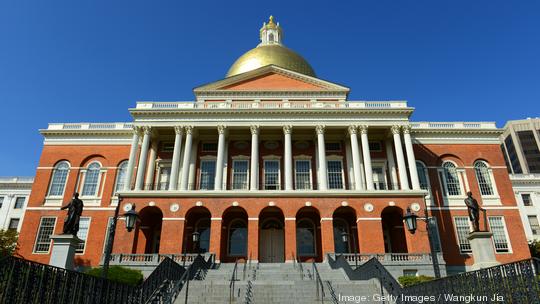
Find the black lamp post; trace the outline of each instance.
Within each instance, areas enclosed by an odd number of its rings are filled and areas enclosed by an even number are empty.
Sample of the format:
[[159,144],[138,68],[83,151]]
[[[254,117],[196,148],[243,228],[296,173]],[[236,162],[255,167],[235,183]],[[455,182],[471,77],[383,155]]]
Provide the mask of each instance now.
[[410,207],[407,208],[407,211],[403,218],[408,230],[412,234],[414,234],[417,228],[417,220],[419,219],[423,220],[426,224],[426,229],[427,231],[431,254],[435,277],[440,279],[440,270],[437,255],[434,249],[434,243],[431,229],[432,229],[431,221],[428,215],[427,206],[426,207],[425,196],[424,199],[424,207],[425,217],[421,218],[411,211]]
[[[345,248],[349,248],[349,235],[346,231],[342,231],[341,234],[341,239],[344,244]],[[353,250],[355,263],[355,267],[358,267],[358,259],[356,250],[356,246],[354,237],[351,236],[351,237],[353,241]]]
[[[108,228],[108,236],[104,256],[102,272],[102,277],[107,278],[108,271],[112,250],[119,213],[119,209],[122,202],[123,198],[119,196],[118,203],[116,207],[114,216],[111,224]],[[135,204],[131,204],[131,209],[122,215],[125,217],[126,227],[127,231],[130,232],[133,230],[138,219],[138,214],[135,210]]]
[[199,243],[200,233],[197,231],[195,231],[192,235],[192,240],[194,244],[195,253],[199,253]]

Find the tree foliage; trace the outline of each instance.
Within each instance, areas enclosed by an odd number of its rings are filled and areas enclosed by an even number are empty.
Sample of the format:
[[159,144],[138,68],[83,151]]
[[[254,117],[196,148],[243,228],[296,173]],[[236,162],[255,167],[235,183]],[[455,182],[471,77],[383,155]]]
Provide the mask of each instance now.
[[532,257],[540,258],[540,241],[536,240],[529,241],[529,247],[530,253]]
[[9,229],[5,230],[0,230],[0,257],[10,256],[14,254],[17,248],[18,232],[14,229]]

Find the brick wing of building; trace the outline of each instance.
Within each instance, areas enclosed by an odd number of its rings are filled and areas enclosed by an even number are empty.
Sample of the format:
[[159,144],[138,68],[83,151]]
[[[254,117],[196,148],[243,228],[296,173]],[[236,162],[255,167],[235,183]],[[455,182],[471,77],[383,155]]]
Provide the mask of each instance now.
[[[102,257],[108,225],[121,196],[121,211],[135,204],[141,220],[131,233],[120,223],[117,227],[113,254],[179,254],[199,251],[214,253],[217,261],[228,262],[240,258],[263,262],[283,262],[295,259],[322,261],[330,253],[376,254],[387,264],[407,265],[413,261],[429,260],[430,247],[425,226],[421,221],[417,233],[411,234],[403,224],[403,215],[408,208],[420,215],[427,209],[434,225],[434,246],[448,272],[462,271],[474,263],[467,237],[471,228],[464,200],[469,190],[487,212],[487,224],[493,233],[493,244],[499,263],[529,258],[527,243],[499,142],[502,131],[493,122],[410,122],[414,109],[404,101],[348,101],[349,88],[318,78],[308,62],[282,44],[282,28],[271,19],[260,31],[261,43],[234,62],[225,78],[194,89],[195,100],[174,102],[138,102],[130,111],[134,121],[117,123],[55,123],[40,131],[44,138],[44,145],[20,237],[20,254],[28,259],[48,263],[51,249],[50,234],[61,232],[65,212],[58,209],[77,191],[85,205],[78,236],[86,241],[77,248],[78,265],[98,265]],[[192,242],[193,232],[201,233],[198,248]],[[415,272],[415,265],[402,270]]]

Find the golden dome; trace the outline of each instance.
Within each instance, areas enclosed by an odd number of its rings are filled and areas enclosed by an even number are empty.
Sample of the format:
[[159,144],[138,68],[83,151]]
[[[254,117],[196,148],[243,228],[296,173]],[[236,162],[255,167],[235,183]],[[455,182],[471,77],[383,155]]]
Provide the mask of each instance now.
[[232,76],[253,70],[268,65],[274,65],[307,75],[315,77],[315,72],[308,62],[297,53],[281,45],[275,44],[273,45],[261,45],[247,52],[237,59],[234,64],[230,68],[226,76],[227,77]]
[[226,76],[228,77],[247,72],[268,65],[274,65],[307,75],[315,77],[315,72],[308,62],[304,58],[281,43],[282,39],[282,30],[279,24],[274,22],[274,19],[271,15],[268,23],[264,23],[260,31],[260,37],[261,43],[255,48],[247,52],[237,59],[230,68]]

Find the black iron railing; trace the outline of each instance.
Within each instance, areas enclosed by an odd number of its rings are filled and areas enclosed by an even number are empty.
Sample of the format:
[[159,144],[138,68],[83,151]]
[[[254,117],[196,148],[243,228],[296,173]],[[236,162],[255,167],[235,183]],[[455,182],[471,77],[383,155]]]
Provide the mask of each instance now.
[[236,275],[237,277],[238,258],[235,262],[235,263],[231,277],[229,287],[229,303],[232,303],[235,298],[235,281],[237,280]]
[[313,272],[313,277],[315,281],[316,286],[316,290],[317,300],[320,300],[322,304],[323,303],[324,303],[325,294],[323,282],[320,276],[317,268],[315,262],[312,262]]
[[244,303],[247,304],[249,304],[253,303],[253,285],[251,281],[249,281],[251,280],[247,281],[246,294]]

